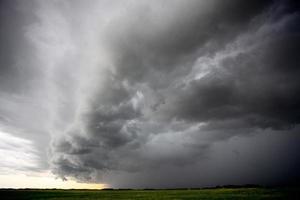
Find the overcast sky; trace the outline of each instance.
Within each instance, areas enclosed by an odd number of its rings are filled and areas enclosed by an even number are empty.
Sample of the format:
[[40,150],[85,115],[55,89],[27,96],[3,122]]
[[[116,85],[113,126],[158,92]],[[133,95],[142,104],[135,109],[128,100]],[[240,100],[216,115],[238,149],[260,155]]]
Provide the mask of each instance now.
[[[46,0],[36,1],[0,0],[0,175],[16,179],[18,173],[25,180],[36,176],[59,177],[56,181],[69,180],[85,183],[100,183],[110,187],[160,188],[171,187],[198,187],[231,184],[253,184],[272,185],[296,183],[300,176],[299,166],[300,162],[300,51],[299,2],[291,0],[254,0],[250,1],[236,0],[192,0],[188,1],[174,0],[129,0],[125,1],[93,0]],[[7,187],[3,178],[0,187]],[[33,187],[28,180],[28,187]],[[12,183],[9,187],[17,186]]]

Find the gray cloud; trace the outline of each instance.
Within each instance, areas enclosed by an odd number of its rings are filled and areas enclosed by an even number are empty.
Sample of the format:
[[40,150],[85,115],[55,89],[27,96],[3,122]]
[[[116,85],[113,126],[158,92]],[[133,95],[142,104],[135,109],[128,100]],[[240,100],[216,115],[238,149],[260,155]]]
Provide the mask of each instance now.
[[[98,1],[35,2],[30,7],[17,2],[19,15],[25,12],[29,22],[20,21],[21,17],[11,24],[4,18],[6,34],[1,35],[1,42],[11,32],[17,31],[19,35],[13,35],[9,40],[19,39],[22,44],[9,41],[12,51],[1,50],[1,56],[6,57],[1,65],[1,72],[14,78],[2,78],[0,116],[2,126],[24,138],[24,130],[32,134],[26,137],[38,143],[51,138],[48,151],[49,166],[53,173],[62,178],[73,178],[86,182],[104,182],[116,187],[187,187],[223,184],[240,184],[249,183],[276,184],[293,182],[300,175],[293,167],[299,163],[298,147],[299,111],[299,60],[297,53],[299,46],[299,9],[297,1],[252,1],[251,4],[236,0],[228,2],[215,0],[210,1],[166,1],[162,2],[134,1],[120,2]],[[24,58],[25,73],[20,74],[13,63]],[[15,52],[16,58],[7,57],[11,52]],[[38,149],[45,151],[45,142]],[[18,24],[24,26],[20,31]],[[265,145],[266,151],[260,150]],[[2,7],[11,8],[8,4]],[[273,155],[278,155],[277,161]],[[3,14],[7,17],[12,14]]]
[[[21,138],[16,141],[31,140],[33,146],[38,146],[41,150],[34,153],[41,157],[46,157],[46,150],[42,149],[48,144],[49,137],[45,128],[47,125],[47,108],[42,102],[43,95],[44,91],[40,88],[44,83],[44,74],[43,69],[39,67],[37,61],[33,56],[36,51],[35,46],[30,43],[26,38],[24,31],[29,25],[37,20],[31,13],[35,6],[34,2],[25,3],[21,1],[1,1],[0,6],[0,27],[1,31],[0,36],[0,41],[1,45],[0,50],[0,130]],[[40,158],[40,166],[36,166],[38,169],[47,167],[47,162],[44,158]]]
[[[276,128],[285,128],[296,125],[299,121],[298,111],[299,107],[297,103],[299,99],[298,95],[299,91],[299,83],[296,78],[299,74],[299,70],[297,69],[298,59],[294,54],[294,49],[298,49],[297,36],[293,36],[283,33],[275,33],[279,35],[271,39],[265,44],[261,44],[248,52],[242,52],[233,57],[224,58],[216,65],[222,65],[222,70],[217,67],[207,75],[199,80],[194,80],[187,84],[173,106],[176,110],[171,112],[171,116],[194,121],[202,121],[221,120],[239,118],[245,117],[251,125],[265,128],[269,127]],[[285,48],[282,44],[289,46],[289,50]],[[276,58],[280,54],[280,59]],[[282,50],[286,53],[281,54]],[[276,54],[271,56],[268,54]]]
[[[175,79],[177,75],[181,76],[189,72],[189,68],[181,66],[189,64],[202,54],[212,53],[219,49],[224,47],[229,41],[233,39],[243,30],[249,26],[250,21],[258,14],[262,12],[270,3],[270,1],[256,2],[250,5],[246,5],[240,1],[233,1],[226,3],[219,1],[212,1],[208,2],[198,1],[192,1],[184,5],[179,0],[172,3],[168,2],[150,4],[144,2],[133,8],[129,8],[121,22],[119,17],[112,21],[108,28],[108,38],[110,47],[115,55],[114,63],[118,66],[118,74],[120,79],[127,79],[130,83],[134,81],[147,82],[150,87],[165,87],[165,84],[170,84],[170,79]],[[164,74],[163,78],[160,74]]]

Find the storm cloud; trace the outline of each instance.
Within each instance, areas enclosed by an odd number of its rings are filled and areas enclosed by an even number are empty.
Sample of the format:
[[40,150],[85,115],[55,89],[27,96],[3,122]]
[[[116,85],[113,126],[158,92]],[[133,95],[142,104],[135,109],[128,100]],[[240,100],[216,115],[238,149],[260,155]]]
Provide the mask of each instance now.
[[30,5],[17,1],[1,5],[1,25],[5,31],[0,34],[1,43],[6,44],[1,47],[0,108],[1,128],[13,135],[31,140],[37,146],[43,167],[51,169],[54,174],[63,179],[74,178],[81,182],[103,182],[115,187],[194,187],[223,184],[240,184],[253,183],[275,185],[295,182],[300,175],[296,168],[300,161],[299,146],[300,98],[299,63],[300,31],[298,26],[300,15],[298,1],[258,1],[245,2],[240,0],[184,1],[30,1]]

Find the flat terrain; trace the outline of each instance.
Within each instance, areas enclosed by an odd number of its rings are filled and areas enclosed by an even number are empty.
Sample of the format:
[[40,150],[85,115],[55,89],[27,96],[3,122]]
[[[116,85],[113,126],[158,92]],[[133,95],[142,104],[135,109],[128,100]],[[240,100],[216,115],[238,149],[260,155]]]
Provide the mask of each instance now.
[[127,200],[131,199],[152,200],[168,200],[170,199],[175,200],[183,199],[187,200],[198,199],[243,199],[247,200],[268,199],[300,199],[298,188],[279,188],[275,189],[257,188],[237,188],[233,189],[229,188],[220,188],[216,189],[196,189],[186,190],[182,189],[166,190],[36,190],[32,189],[18,190],[6,190],[4,189],[0,190],[0,199],[7,200],[80,200],[106,200],[110,199]]

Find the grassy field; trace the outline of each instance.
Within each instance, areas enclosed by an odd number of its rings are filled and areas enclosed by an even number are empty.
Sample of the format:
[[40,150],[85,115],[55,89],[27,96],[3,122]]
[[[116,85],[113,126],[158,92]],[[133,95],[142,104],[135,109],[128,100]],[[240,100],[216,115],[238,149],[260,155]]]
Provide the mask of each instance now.
[[80,200],[106,200],[110,199],[127,200],[131,199],[152,200],[176,200],[183,199],[187,200],[198,199],[221,199],[225,200],[230,199],[243,199],[247,200],[270,199],[300,199],[298,191],[299,188],[282,188],[278,189],[254,188],[238,188],[234,189],[226,188],[221,188],[217,189],[211,189],[171,190],[35,190],[31,189],[25,190],[0,190],[0,199],[7,200]]

